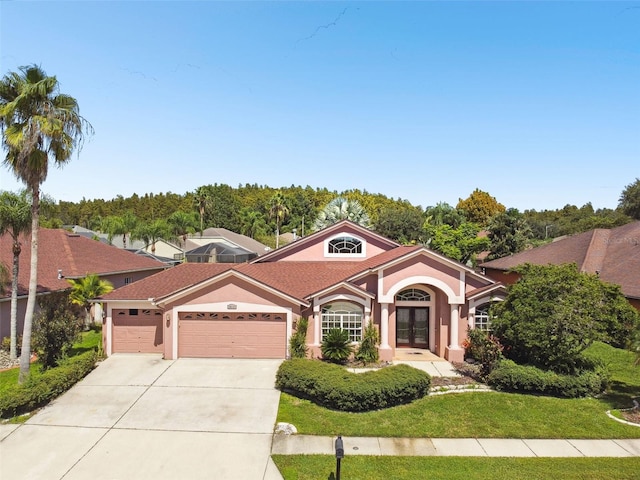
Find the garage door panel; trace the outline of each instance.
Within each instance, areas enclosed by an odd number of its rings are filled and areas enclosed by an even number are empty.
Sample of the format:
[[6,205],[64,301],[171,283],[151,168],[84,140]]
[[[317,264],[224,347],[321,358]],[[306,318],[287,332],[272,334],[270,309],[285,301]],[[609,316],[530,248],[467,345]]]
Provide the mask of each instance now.
[[162,316],[149,311],[143,311],[141,315],[132,315],[123,311],[115,311],[113,318],[113,353],[161,353],[163,350],[163,339]]
[[[262,318],[260,314],[235,313],[231,314],[226,314],[213,317],[214,314],[201,315],[200,318],[181,319],[179,325],[179,357],[235,358],[284,358],[286,354],[286,324],[285,320],[279,321],[247,320],[247,318]],[[283,314],[278,314],[278,318],[283,318]]]

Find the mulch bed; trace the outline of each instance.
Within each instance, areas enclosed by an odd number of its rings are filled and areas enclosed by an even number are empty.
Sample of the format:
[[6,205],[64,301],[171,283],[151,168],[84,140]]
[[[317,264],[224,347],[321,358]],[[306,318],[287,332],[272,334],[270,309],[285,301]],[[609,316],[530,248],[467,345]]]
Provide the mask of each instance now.
[[636,408],[630,410],[620,411],[620,413],[624,420],[629,421],[627,422],[635,423],[640,425],[640,409]]

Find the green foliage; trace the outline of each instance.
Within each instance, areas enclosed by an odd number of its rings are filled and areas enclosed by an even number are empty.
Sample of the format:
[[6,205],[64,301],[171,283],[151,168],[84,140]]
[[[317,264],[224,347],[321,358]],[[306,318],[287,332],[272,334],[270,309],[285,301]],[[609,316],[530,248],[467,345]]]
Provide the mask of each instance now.
[[488,225],[490,219],[497,214],[505,211],[505,206],[501,204],[493,197],[487,193],[476,188],[467,199],[460,199],[456,208],[464,213],[467,221],[475,223],[483,227]]
[[480,364],[481,369],[480,373],[484,378],[490,373],[498,361],[503,358],[502,352],[503,348],[498,339],[494,336],[485,331],[476,328],[468,330],[468,337],[464,344],[465,350],[465,357],[470,357]]
[[371,221],[369,215],[363,206],[356,200],[350,200],[344,197],[338,196],[332,200],[319,212],[314,224],[314,230],[320,230],[341,221],[346,219],[366,228],[371,228]]
[[8,418],[30,411],[44,405],[54,398],[65,392],[90,372],[95,366],[97,357],[95,351],[89,351],[61,362],[60,366],[48,370],[42,374],[33,377],[28,381],[9,390],[6,390],[0,398],[0,418]]
[[492,329],[503,345],[505,356],[522,364],[531,364],[541,368],[569,374],[580,368],[582,361],[581,352],[595,340],[606,338],[608,325],[616,325],[615,310],[610,307],[610,288],[601,282],[596,275],[579,272],[575,264],[542,266],[527,264],[514,269],[522,276],[519,281],[508,287],[508,294],[504,302],[496,303],[492,309]]
[[627,215],[636,220],[640,220],[640,178],[636,178],[636,181],[626,186],[619,199],[619,208]]
[[623,213],[620,209],[614,210],[606,208],[595,210],[590,202],[579,208],[573,205],[567,205],[560,209],[539,211],[533,210],[525,210],[524,216],[533,231],[533,238],[540,240],[583,232],[597,228],[614,228],[630,222],[631,218]]
[[531,229],[523,215],[516,209],[511,208],[504,212],[499,213],[492,218],[488,226],[489,233],[488,237],[490,241],[490,252],[486,260],[491,260],[522,252],[528,244],[533,235]]
[[445,202],[440,202],[433,206],[427,207],[425,211],[425,226],[430,225],[434,226],[447,225],[457,228],[467,221],[462,212]]
[[341,364],[346,362],[354,351],[349,337],[349,333],[345,330],[335,328],[328,331],[323,340],[321,346],[322,358],[331,362]]
[[328,408],[352,412],[364,412],[409,403],[428,394],[430,385],[430,376],[424,372],[405,365],[399,365],[359,374],[351,373],[339,366],[308,359],[296,359],[283,362],[276,375],[276,387],[283,391],[312,401]]
[[364,364],[375,363],[379,361],[379,351],[378,353],[379,337],[378,332],[373,323],[374,322],[369,322],[363,333],[363,337],[355,354],[355,359],[364,363]]
[[402,244],[414,244],[420,242],[423,237],[422,226],[424,222],[424,215],[420,208],[416,208],[408,203],[406,204],[398,204],[388,207],[383,208],[379,213],[377,221],[374,228],[377,233]]
[[488,249],[490,243],[488,238],[477,236],[481,228],[476,224],[466,222],[455,228],[447,224],[437,225],[425,225],[425,234],[428,239],[427,244],[429,248],[457,261],[467,264],[474,261],[477,254]]
[[298,319],[296,331],[290,338],[289,342],[289,346],[290,354],[291,358],[305,358],[308,350],[306,342],[307,331],[308,327],[308,319],[305,317]]
[[571,374],[559,374],[553,371],[543,370],[533,366],[520,365],[510,360],[501,360],[493,369],[487,378],[488,384],[498,390],[511,392],[532,393],[568,398],[573,398],[598,395],[606,389],[609,379],[603,369],[585,370]]
[[67,292],[60,292],[40,297],[39,302],[40,309],[35,318],[32,344],[37,352],[43,369],[48,369],[54,367],[62,360],[78,338],[81,327],[80,312],[69,301]]

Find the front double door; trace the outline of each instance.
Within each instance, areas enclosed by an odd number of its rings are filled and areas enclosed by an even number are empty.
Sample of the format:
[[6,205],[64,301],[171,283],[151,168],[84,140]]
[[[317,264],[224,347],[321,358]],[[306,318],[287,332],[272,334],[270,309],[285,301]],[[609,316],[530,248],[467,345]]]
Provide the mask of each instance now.
[[403,347],[428,348],[429,342],[429,333],[428,329],[429,321],[429,307],[396,307],[396,346]]

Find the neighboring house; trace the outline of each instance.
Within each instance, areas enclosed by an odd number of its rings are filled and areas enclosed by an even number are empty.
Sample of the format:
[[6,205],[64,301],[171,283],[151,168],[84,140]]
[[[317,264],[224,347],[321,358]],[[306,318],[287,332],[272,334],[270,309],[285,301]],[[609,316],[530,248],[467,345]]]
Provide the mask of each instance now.
[[185,254],[187,262],[198,263],[244,263],[254,259],[259,255],[240,247],[232,246],[226,243],[216,242],[212,242],[207,244],[186,252]]
[[[49,229],[41,228],[39,232],[38,278],[38,294],[44,294],[71,288],[66,280],[84,277],[88,274],[97,274],[102,279],[110,281],[117,288],[132,283],[163,270],[166,266],[155,260],[149,259],[61,229]],[[30,234],[21,238],[22,250],[20,257],[18,304],[18,332],[22,330],[28,292],[31,253],[30,244]],[[0,296],[0,339],[10,335],[10,308],[11,290],[10,282],[4,294]],[[10,274],[13,260],[11,235],[0,236],[0,260],[8,267]]]
[[623,293],[633,306],[640,310],[640,220],[612,229],[597,229],[564,238],[536,248],[481,264],[487,276],[506,284],[513,284],[519,277],[516,273],[509,271],[514,267],[527,263],[539,265],[576,263],[580,271],[598,274],[601,280],[610,283],[620,285]]
[[309,320],[307,339],[310,355],[318,358],[323,337],[333,327],[347,330],[353,343],[359,341],[367,324],[372,321],[382,337],[379,350],[381,360],[392,360],[397,349],[409,347],[428,350],[452,361],[462,361],[464,352],[461,346],[469,327],[487,328],[486,306],[493,300],[504,297],[503,286],[461,264],[421,246],[402,246],[367,229],[348,221],[342,221],[245,264],[185,263],[104,295],[106,318],[103,334],[106,353],[125,352],[160,352],[166,358],[199,357],[285,358],[288,354],[288,341],[299,319],[306,316]]
[[271,250],[269,247],[245,235],[239,234],[223,228],[208,228],[203,231],[201,236],[199,233],[189,235],[185,246],[185,250],[189,251],[213,242],[225,245],[229,247],[237,247],[256,254],[258,256],[263,255]]

